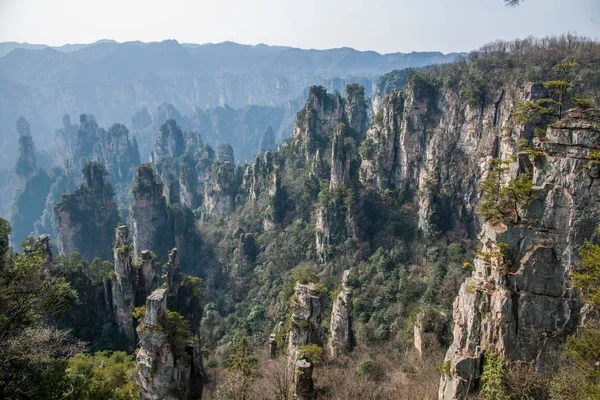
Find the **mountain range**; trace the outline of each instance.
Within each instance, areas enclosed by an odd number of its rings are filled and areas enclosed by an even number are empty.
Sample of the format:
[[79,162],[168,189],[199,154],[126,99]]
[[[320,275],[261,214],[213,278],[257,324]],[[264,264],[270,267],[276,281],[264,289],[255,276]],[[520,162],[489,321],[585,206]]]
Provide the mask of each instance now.
[[171,104],[184,114],[224,105],[237,109],[250,105],[273,106],[286,106],[304,93],[309,86],[319,84],[329,89],[342,91],[347,83],[358,82],[364,86],[368,96],[378,76],[392,70],[449,62],[461,55],[456,53],[424,52],[382,54],[371,51],[359,51],[349,48],[322,50],[307,50],[283,46],[245,45],[229,42],[214,44],[199,44],[179,43],[175,40],[147,43],[137,41],[123,43],[107,40],[103,40],[90,44],[70,44],[58,47],[14,42],[0,43],[0,166],[11,164],[17,145],[15,120],[22,115],[29,121],[36,145],[42,148],[53,147],[53,131],[61,125],[63,115],[68,113],[74,118],[83,113],[93,113],[102,126],[118,122],[130,126],[132,115],[146,108],[154,110],[163,103]]

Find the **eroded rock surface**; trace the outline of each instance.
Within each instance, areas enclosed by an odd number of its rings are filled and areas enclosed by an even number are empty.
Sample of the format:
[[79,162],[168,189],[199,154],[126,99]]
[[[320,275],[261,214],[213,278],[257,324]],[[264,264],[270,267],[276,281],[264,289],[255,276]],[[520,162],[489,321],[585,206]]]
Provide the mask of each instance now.
[[482,354],[487,351],[496,351],[507,359],[534,362],[536,369],[543,371],[556,361],[560,353],[560,346],[577,326],[581,304],[569,287],[568,277],[578,261],[577,249],[589,238],[593,236],[598,222],[597,213],[600,205],[599,182],[600,173],[596,164],[590,161],[590,153],[600,145],[600,133],[597,128],[600,121],[600,113],[596,110],[579,111],[574,109],[566,117],[550,126],[545,137],[539,139],[539,147],[546,155],[532,160],[522,154],[513,164],[513,174],[527,173],[532,176],[536,198],[526,209],[520,223],[511,225],[484,223],[480,236],[484,255],[475,259],[473,275],[465,281],[454,304],[454,340],[445,357],[450,364],[450,374],[442,376],[439,399],[463,399],[479,378]]
[[134,308],[136,277],[136,271],[133,265],[132,248],[129,242],[129,231],[127,227],[123,225],[116,228],[115,233],[115,241],[113,246],[114,260],[114,277],[112,280],[112,297],[114,310],[115,322],[118,329],[126,338],[130,349],[135,347],[136,338],[132,314]]
[[114,198],[114,190],[108,179],[108,173],[102,164],[94,162],[86,165],[83,170],[83,182],[80,187],[71,194],[64,194],[61,201],[54,208],[58,226],[59,244],[59,254],[69,257],[74,250],[79,252],[84,259],[91,261],[97,257],[107,260],[112,258],[111,251],[115,228],[121,219]]
[[330,357],[335,358],[349,351],[350,350],[352,334],[350,318],[351,290],[349,286],[350,270],[346,270],[343,274],[340,291],[335,298],[333,304],[330,326],[329,351]]
[[154,400],[194,400],[201,399],[202,393],[202,377],[200,348],[198,343],[191,344],[184,349],[179,349],[175,344],[170,342],[163,326],[167,311],[167,289],[158,289],[148,296],[146,304],[146,312],[143,322],[137,329],[140,340],[140,348],[136,356],[139,368],[136,378],[143,399]]

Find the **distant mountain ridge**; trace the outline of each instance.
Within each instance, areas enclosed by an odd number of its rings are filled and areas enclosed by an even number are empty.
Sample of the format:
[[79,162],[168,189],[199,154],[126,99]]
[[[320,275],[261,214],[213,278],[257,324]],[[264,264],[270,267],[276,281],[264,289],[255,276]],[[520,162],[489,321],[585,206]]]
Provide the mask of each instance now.
[[116,41],[112,40],[103,39],[93,43],[85,44],[81,43],[75,44],[67,44],[60,46],[51,46],[44,44],[32,44],[25,42],[16,42],[12,41],[8,42],[0,42],[0,58],[8,54],[15,49],[42,50],[48,47],[62,52],[66,52],[75,51],[83,48],[92,45],[105,42],[112,42],[116,43]]
[[245,45],[229,42],[214,44],[181,44],[174,40],[147,43],[139,42],[120,43],[105,40],[90,44],[70,44],[55,48],[39,45],[12,43],[0,43],[0,66],[0,166],[11,160],[17,142],[15,120],[22,115],[30,122],[33,137],[42,149],[52,146],[54,130],[61,125],[61,117],[67,113],[74,116],[84,113],[93,113],[102,127],[117,122],[130,126],[132,114],[144,108],[155,109],[161,104],[170,103],[186,115],[198,109],[227,105],[237,109],[249,105],[282,106],[296,99],[311,85],[322,85],[332,90],[345,87],[346,83],[357,82],[366,87],[366,95],[369,96],[377,77],[392,70],[450,62],[460,54],[443,54],[438,52],[381,54],[371,51],[359,51],[349,48],[322,50],[306,50],[283,46]]

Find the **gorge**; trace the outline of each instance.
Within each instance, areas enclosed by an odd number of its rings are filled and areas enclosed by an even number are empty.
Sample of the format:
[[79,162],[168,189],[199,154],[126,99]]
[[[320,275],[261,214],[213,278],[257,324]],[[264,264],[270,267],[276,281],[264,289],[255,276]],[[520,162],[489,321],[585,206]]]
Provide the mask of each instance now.
[[[71,335],[100,357],[117,354],[128,367],[119,390],[136,399],[391,399],[400,397],[430,399],[541,399],[594,398],[600,387],[588,362],[572,362],[573,343],[597,329],[598,304],[592,300],[598,283],[587,255],[596,250],[600,189],[600,44],[594,40],[569,36],[492,43],[450,63],[382,74],[372,90],[350,81],[341,92],[311,85],[287,135],[274,141],[276,126],[264,129],[251,162],[239,158],[235,143],[208,143],[196,126],[165,112],[163,121],[146,125],[154,138],[146,161],[127,127],[115,123],[105,132],[91,115],[82,114],[77,125],[66,119],[57,136],[68,150],[49,173],[41,167],[26,120],[19,120],[18,191],[10,247],[6,228],[0,236],[0,280],[18,279],[7,273],[37,256],[40,276],[72,287],[74,299],[47,319],[59,331],[71,328]],[[69,360],[61,378],[66,387],[75,383],[77,367]],[[564,373],[578,370],[579,388],[567,390]],[[600,355],[597,337],[587,343],[589,360]],[[11,297],[0,290],[0,303]],[[16,247],[24,239],[22,254]]]

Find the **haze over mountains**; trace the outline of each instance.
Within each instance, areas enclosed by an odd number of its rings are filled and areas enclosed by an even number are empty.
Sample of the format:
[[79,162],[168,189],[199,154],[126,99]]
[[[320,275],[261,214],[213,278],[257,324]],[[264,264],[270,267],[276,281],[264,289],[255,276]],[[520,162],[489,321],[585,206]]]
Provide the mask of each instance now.
[[[375,81],[380,75],[392,70],[453,61],[459,54],[454,53],[424,52],[381,54],[371,51],[363,52],[348,48],[325,50],[305,50],[291,47],[260,45],[252,46],[226,42],[218,44],[181,44],[173,40],[152,43],[134,42],[119,43],[105,40],[90,44],[78,44],[55,47],[8,42],[0,44],[0,152],[0,166],[11,166],[17,143],[15,120],[22,115],[30,122],[33,139],[39,148],[50,148],[54,142],[54,130],[62,125],[62,116],[67,113],[76,121],[80,113],[93,113],[101,126],[108,126],[117,121],[131,127],[131,116],[147,108],[150,115],[155,115],[157,107],[165,103],[171,104],[183,115],[190,115],[195,111],[224,105],[237,109],[252,105],[258,105],[278,108],[275,114],[296,113],[297,101],[310,85],[321,84],[329,89],[343,91],[346,83],[357,82],[364,85],[368,97]],[[264,132],[265,126],[255,128]]]

